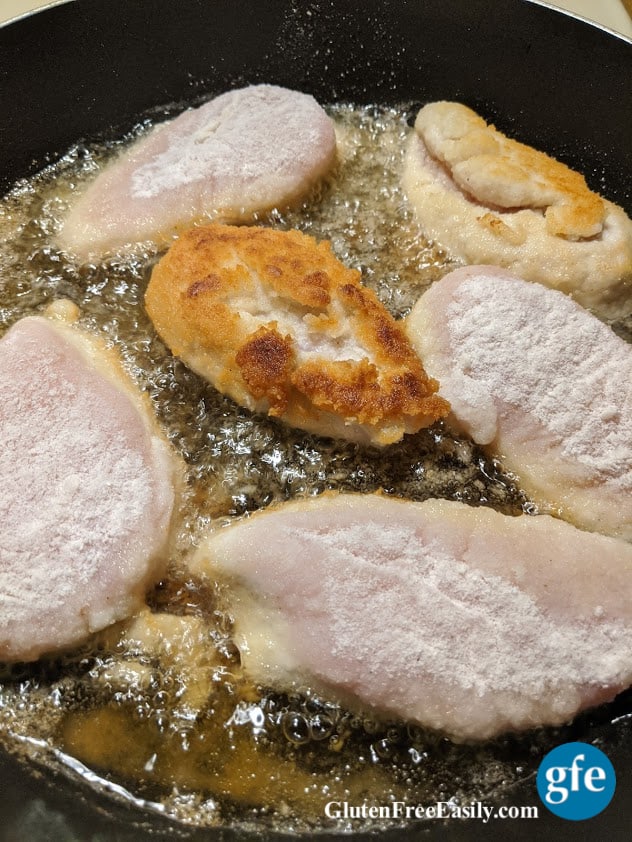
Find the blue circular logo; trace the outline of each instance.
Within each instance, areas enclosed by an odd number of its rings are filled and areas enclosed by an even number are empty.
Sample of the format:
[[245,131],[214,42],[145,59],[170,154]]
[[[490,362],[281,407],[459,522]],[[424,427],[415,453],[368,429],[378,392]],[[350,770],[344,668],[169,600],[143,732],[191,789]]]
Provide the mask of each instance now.
[[591,818],[602,812],[610,802],[614,794],[616,786],[616,775],[610,759],[600,750],[591,744],[579,742],[572,742],[561,745],[549,752],[542,761],[539,767],[536,780],[537,790],[542,801],[551,812],[562,818],[576,821]]

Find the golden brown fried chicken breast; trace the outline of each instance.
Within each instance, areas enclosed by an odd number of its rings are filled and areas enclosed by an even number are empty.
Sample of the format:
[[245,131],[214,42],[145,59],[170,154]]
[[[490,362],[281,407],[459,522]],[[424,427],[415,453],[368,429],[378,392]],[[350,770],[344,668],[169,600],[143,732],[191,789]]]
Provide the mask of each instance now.
[[146,295],[146,308],[160,336],[177,356],[214,386],[251,410],[275,416],[289,424],[322,435],[386,446],[446,415],[448,403],[436,394],[438,383],[429,378],[400,325],[389,314],[374,294],[360,284],[360,273],[339,263],[327,242],[318,242],[303,233],[254,227],[235,227],[216,224],[187,231],[170,249],[154,269]]
[[568,293],[584,306],[606,317],[624,316],[632,310],[629,286],[632,275],[632,222],[622,209],[590,190],[583,176],[538,150],[507,137],[466,106],[453,102],[432,102],[421,108],[408,144],[402,182],[416,216],[425,233],[446,248],[450,256],[470,264],[491,264],[503,267],[521,277]]

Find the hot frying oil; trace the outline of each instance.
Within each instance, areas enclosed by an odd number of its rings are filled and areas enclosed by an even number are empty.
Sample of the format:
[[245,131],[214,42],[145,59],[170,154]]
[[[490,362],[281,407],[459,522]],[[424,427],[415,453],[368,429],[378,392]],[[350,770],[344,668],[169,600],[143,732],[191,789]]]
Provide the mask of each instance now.
[[[78,145],[40,176],[18,185],[0,205],[0,320],[2,329],[62,297],[73,301],[81,308],[83,326],[104,336],[117,350],[138,386],[150,395],[157,417],[186,464],[187,482],[176,550],[168,577],[148,595],[148,608],[141,616],[102,632],[80,650],[51,661],[3,668],[0,689],[0,726],[5,746],[73,773],[118,785],[116,789],[182,821],[203,825],[268,825],[289,831],[333,826],[323,811],[328,801],[380,804],[403,800],[414,804],[501,798],[504,790],[533,772],[543,752],[560,737],[548,732],[466,748],[401,722],[385,722],[342,709],[332,700],[310,694],[286,696],[250,683],[241,670],[219,584],[196,580],[187,573],[186,557],[211,523],[229,520],[278,501],[334,489],[368,492],[378,489],[414,500],[437,496],[490,505],[514,514],[531,505],[508,477],[467,440],[453,437],[440,424],[383,450],[314,437],[241,409],[171,356],[156,335],[142,305],[144,291],[157,254],[144,250],[79,267],[55,246],[55,235],[73,196],[131,138],[149,129],[148,120],[123,140],[100,146]],[[363,279],[397,318],[406,314],[426,287],[451,268],[443,253],[419,234],[397,182],[411,114],[407,108],[332,106],[341,154],[335,174],[307,203],[291,211],[273,212],[258,223],[297,229],[329,241],[341,261],[361,270]],[[349,818],[337,827],[368,827]]]

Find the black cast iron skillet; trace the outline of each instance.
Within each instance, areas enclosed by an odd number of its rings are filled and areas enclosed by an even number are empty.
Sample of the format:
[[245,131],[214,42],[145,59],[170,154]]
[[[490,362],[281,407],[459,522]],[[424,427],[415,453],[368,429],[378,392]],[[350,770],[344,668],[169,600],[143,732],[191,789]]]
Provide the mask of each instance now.
[[[584,172],[590,185],[632,212],[632,43],[574,18],[524,0],[154,0],[74,0],[0,27],[0,190],[40,169],[79,139],[95,140],[120,136],[153,107],[208,95],[249,83],[270,82],[312,93],[319,101],[390,102],[459,99],[493,119],[498,126]],[[197,831],[173,825],[65,776],[28,768],[8,754],[0,754],[0,841],[5,842],[107,842],[164,839],[210,840],[246,838],[244,831]],[[600,817],[577,823],[555,818],[540,804],[533,779],[499,797],[499,803],[541,805],[538,821],[460,822],[409,825],[382,835],[385,840],[431,839],[435,840],[508,839],[613,840],[629,838],[632,821],[632,732],[608,720],[632,716],[632,696],[624,693],[603,715],[586,718],[576,738],[595,742],[609,755],[619,779],[614,801]]]

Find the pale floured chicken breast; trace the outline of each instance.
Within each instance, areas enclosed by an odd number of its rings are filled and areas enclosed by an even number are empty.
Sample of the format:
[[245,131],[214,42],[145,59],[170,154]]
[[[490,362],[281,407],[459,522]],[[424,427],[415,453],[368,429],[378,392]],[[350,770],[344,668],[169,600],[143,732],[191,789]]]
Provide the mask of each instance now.
[[374,495],[328,495],[278,506],[213,533],[200,547],[192,564],[196,570],[227,581],[226,595],[244,668],[254,681],[277,689],[325,692],[353,708],[367,708],[443,731],[459,741],[485,739],[500,733],[568,722],[580,710],[611,699],[632,681],[632,546],[623,541],[579,530],[549,516],[513,517],[451,501],[433,500],[417,503]]
[[622,209],[589,190],[583,176],[541,152],[504,136],[466,106],[452,102],[433,102],[420,109],[407,149],[402,183],[423,231],[444,246],[452,257],[471,264],[492,264],[502,266],[522,277],[569,293],[586,307],[611,318],[631,312],[632,298],[629,286],[632,276],[632,222]]
[[146,295],[146,308],[159,334],[174,353],[217,388],[250,410],[269,414],[299,428],[324,435],[383,445],[396,441],[447,414],[447,403],[436,396],[437,384],[427,376],[404,332],[373,294],[359,283],[359,271],[346,268],[332,254],[329,245],[299,232],[252,227],[211,226],[194,228],[182,236],[154,268]]
[[501,459],[505,467],[517,474],[520,485],[539,502],[553,504],[563,516],[580,527],[632,539],[632,348],[607,326],[562,293],[517,278],[494,266],[460,268],[433,285],[421,298],[407,318],[407,332],[414,346],[424,355],[429,372],[441,380],[441,392],[452,404],[452,422]]
[[199,108],[188,110],[173,120],[158,126],[103,170],[72,206],[59,237],[61,246],[82,258],[146,240],[166,241],[175,232],[202,218],[232,222],[251,219],[255,213],[287,205],[301,199],[332,166],[337,148],[332,120],[310,95],[271,85],[257,85],[224,93]]
[[163,574],[178,480],[178,466],[165,439],[160,434],[143,401],[113,355],[91,337],[65,322],[37,316],[22,319],[0,340],[0,428],[2,439],[0,462],[0,661],[26,661],[79,644],[92,633],[135,612],[144,602],[145,590]]

